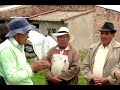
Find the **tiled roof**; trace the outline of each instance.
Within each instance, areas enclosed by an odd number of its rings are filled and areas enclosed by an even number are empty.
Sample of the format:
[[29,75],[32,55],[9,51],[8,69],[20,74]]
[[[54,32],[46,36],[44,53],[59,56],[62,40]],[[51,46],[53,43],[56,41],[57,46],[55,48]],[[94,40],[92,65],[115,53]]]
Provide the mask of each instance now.
[[11,18],[9,17],[22,16],[26,15],[26,12],[30,12],[26,10],[26,11],[22,9],[27,8],[31,5],[0,5],[0,20],[2,20],[7,19],[7,20]]
[[0,12],[7,11],[8,10],[15,9],[21,7],[23,7],[23,5],[1,5],[0,8]]
[[0,5],[0,8],[2,8],[6,6],[10,6],[8,5]]
[[70,19],[78,16],[81,15],[93,12],[93,10],[88,10],[90,11],[79,12],[81,11],[77,12],[79,11],[55,11],[43,14],[37,15],[39,16],[32,17],[28,20],[32,20],[45,21],[62,21]]

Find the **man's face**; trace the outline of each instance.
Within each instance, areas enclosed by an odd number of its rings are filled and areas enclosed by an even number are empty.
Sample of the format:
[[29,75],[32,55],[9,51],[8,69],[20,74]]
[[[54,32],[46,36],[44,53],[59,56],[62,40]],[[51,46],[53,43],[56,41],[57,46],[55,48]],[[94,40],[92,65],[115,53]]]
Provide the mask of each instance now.
[[115,35],[116,34],[111,34],[111,32],[109,31],[102,31],[101,34],[101,41],[103,44],[103,46],[107,46],[109,43],[110,45],[110,43]]
[[64,34],[66,35],[58,36],[57,37],[58,45],[60,49],[64,49],[68,46],[70,38],[68,34]]
[[19,34],[16,34],[15,38],[19,44],[20,44],[24,45],[26,42],[28,37],[28,33],[30,32],[28,32],[24,34],[17,33]]

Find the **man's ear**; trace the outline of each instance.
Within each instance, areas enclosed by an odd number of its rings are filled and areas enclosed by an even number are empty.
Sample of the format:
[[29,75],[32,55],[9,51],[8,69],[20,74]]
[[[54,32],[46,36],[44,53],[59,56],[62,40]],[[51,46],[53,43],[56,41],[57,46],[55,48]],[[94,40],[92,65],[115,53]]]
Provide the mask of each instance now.
[[115,36],[115,33],[112,35]]

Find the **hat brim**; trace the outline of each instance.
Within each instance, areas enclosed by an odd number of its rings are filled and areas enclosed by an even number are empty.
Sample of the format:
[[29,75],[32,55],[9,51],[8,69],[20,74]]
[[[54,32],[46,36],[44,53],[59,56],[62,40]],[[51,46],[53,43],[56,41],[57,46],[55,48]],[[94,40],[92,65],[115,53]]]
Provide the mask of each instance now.
[[32,25],[28,25],[25,27],[13,30],[10,30],[5,37],[12,37],[16,35],[17,33],[24,34],[31,30],[36,30],[36,26]]
[[108,31],[116,33],[116,30],[112,30],[106,29],[102,29],[97,31],[103,32],[104,31]]
[[61,36],[67,34],[71,35],[70,36],[69,44],[70,43],[74,41],[74,35],[70,33],[54,33],[53,35],[52,33],[53,40],[54,38],[57,42],[57,36]]

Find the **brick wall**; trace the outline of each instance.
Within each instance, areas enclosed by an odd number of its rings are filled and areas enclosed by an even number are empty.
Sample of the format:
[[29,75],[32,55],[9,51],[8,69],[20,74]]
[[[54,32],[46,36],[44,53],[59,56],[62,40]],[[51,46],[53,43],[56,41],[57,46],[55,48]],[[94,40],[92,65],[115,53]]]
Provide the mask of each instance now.
[[98,34],[98,30],[101,29],[101,28],[105,21],[108,21],[113,23],[115,27],[115,28],[117,31],[115,38],[117,41],[120,41],[120,12],[119,12],[112,10],[100,7],[96,6],[94,7],[96,11],[95,22],[95,24],[94,29],[95,27],[94,34],[94,42],[96,42],[100,39],[98,35],[96,34]]

